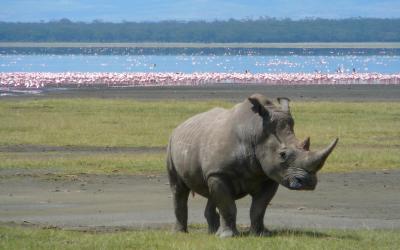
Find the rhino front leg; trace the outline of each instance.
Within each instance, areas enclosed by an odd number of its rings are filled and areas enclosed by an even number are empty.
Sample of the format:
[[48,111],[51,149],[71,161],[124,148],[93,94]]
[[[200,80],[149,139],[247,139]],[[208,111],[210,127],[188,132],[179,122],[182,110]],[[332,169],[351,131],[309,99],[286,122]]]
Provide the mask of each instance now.
[[238,231],[236,227],[236,220],[237,210],[235,202],[232,196],[232,193],[230,189],[228,184],[220,177],[216,176],[208,177],[208,185],[210,194],[210,198],[216,205],[220,213],[221,217],[221,224],[217,233],[221,238],[230,237],[234,237],[232,236],[238,235]]
[[214,202],[210,199],[208,199],[204,214],[205,218],[206,217],[208,225],[208,232],[211,234],[216,233],[220,225],[220,217],[216,210],[216,206]]
[[275,195],[278,188],[279,184],[271,180],[264,183],[262,187],[256,192],[252,194],[252,202],[250,210],[250,220],[251,218],[250,234],[260,236],[267,235],[268,233],[264,226],[264,218],[266,209],[271,200]]

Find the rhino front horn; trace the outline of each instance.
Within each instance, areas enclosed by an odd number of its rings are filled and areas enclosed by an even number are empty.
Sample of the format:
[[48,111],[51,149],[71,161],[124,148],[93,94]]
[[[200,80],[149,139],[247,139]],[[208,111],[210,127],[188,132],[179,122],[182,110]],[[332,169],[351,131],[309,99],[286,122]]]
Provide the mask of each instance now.
[[313,170],[317,171],[320,170],[328,157],[335,147],[338,141],[338,138],[336,138],[329,146],[324,149],[317,152],[316,153],[314,159],[314,163],[315,169]]

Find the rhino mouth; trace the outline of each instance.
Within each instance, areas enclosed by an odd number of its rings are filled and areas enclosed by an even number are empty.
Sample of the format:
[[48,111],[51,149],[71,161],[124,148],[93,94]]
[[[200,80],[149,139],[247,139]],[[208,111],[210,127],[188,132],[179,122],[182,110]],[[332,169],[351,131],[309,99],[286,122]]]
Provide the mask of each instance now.
[[314,190],[316,186],[316,182],[310,180],[310,178],[300,177],[290,177],[286,179],[285,179],[282,184],[284,186],[291,190]]

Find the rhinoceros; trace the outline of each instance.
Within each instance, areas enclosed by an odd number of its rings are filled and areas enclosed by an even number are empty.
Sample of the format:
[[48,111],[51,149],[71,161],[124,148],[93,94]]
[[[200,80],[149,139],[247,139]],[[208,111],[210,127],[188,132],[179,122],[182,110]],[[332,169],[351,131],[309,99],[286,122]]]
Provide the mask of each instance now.
[[187,233],[187,225],[188,209],[187,205],[189,193],[194,192],[208,199],[204,214],[208,224],[208,233],[215,233],[222,238],[237,235],[236,219],[237,209],[234,201],[248,195],[252,197],[250,212],[250,233],[256,235],[263,235],[268,233],[264,226],[264,217],[266,209],[271,200],[274,196],[280,184],[292,190],[314,190],[317,183],[317,173],[322,167],[325,161],[337,144],[338,137],[327,148],[317,151],[310,151],[310,139],[308,138],[301,142],[294,135],[294,121],[291,115],[288,98],[278,98],[278,106],[261,94],[254,94],[230,109],[217,108],[195,115],[178,126],[171,135],[167,149],[167,169],[170,186],[173,196],[174,211],[176,218],[175,230]]

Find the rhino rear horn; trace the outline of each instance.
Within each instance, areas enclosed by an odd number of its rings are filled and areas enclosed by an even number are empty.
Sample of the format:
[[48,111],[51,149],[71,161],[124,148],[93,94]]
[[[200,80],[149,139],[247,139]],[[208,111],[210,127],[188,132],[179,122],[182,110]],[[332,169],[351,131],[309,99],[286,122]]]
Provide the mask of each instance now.
[[289,105],[290,99],[285,97],[278,97],[277,99],[279,104],[281,104],[281,109],[286,112],[290,112],[290,108]]
[[310,150],[310,137],[308,137],[302,142],[301,142],[299,146],[301,146],[299,147],[305,150],[308,151]]

